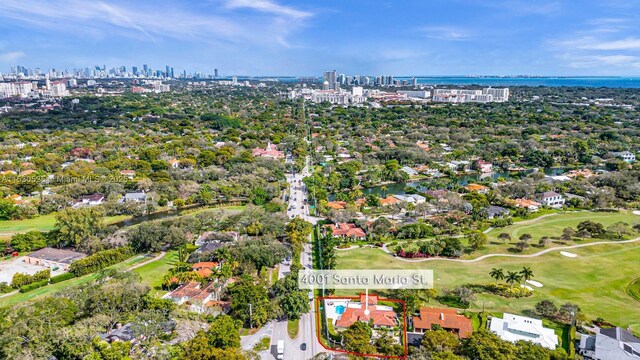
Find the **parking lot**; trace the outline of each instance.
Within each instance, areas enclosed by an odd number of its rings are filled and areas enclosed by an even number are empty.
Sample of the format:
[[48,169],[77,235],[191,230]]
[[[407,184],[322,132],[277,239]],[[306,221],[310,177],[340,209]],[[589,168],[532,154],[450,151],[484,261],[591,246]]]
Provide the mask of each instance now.
[[[5,282],[8,284],[10,284],[15,273],[19,273],[34,274],[39,271],[46,269],[46,267],[30,264],[23,262],[24,257],[18,257],[13,259],[0,262],[0,282]],[[51,276],[59,275],[65,272],[61,268],[60,270],[52,271]]]

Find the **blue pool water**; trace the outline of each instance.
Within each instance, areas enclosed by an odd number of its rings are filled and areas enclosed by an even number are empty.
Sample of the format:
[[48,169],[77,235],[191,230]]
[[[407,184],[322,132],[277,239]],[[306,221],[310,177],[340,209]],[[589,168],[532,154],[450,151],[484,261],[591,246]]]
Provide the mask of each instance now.
[[343,314],[346,308],[344,305],[337,305],[335,310],[336,314],[341,315]]

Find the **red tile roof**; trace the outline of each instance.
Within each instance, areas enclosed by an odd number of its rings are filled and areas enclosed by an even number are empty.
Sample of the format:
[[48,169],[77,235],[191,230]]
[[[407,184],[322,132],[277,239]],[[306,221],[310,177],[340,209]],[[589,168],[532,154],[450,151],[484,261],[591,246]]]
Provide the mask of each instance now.
[[467,338],[473,331],[471,320],[462,315],[457,314],[456,309],[430,308],[422,307],[420,310],[420,315],[413,317],[414,328],[417,330],[420,329],[431,330],[433,324],[437,324],[446,330],[452,330],[458,333],[460,338]]
[[324,226],[330,228],[333,236],[343,236],[348,237],[359,238],[366,237],[366,232],[352,223],[339,223],[337,224],[330,224]]
[[360,308],[347,307],[339,320],[336,321],[336,327],[346,328],[358,321],[369,323],[368,322],[373,319],[373,326],[383,326],[392,327],[396,325],[396,315],[394,311],[382,310],[377,309],[376,305],[369,305],[369,315],[365,315],[365,306],[362,304]]

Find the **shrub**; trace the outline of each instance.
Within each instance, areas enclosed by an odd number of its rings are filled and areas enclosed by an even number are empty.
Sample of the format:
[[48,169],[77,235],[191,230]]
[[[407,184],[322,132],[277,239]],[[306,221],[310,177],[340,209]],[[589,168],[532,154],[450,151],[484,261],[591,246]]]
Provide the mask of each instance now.
[[43,280],[22,286],[19,291],[21,293],[25,293],[32,290],[45,286],[48,284],[48,280]]
[[13,289],[10,285],[5,282],[0,282],[0,293],[8,293],[12,291]]
[[69,272],[74,274],[75,276],[79,276],[95,272],[102,269],[122,261],[133,255],[131,248],[127,247],[121,247],[112,249],[101,251],[82,259],[76,261],[71,264]]
[[55,276],[51,277],[50,282],[52,284],[58,283],[64,281],[71,279],[75,277],[75,274],[71,273],[72,272],[68,272]]
[[48,282],[50,275],[50,269],[46,269],[38,272],[32,275],[21,273],[15,273],[12,279],[11,286],[16,289],[29,284],[45,280]]

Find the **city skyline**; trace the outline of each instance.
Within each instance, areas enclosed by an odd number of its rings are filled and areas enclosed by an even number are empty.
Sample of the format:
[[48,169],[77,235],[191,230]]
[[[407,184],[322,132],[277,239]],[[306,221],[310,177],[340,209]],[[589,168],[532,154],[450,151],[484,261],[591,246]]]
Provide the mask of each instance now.
[[627,76],[640,75],[640,31],[637,25],[640,5],[619,1],[594,2],[590,1],[569,2],[548,0],[533,5],[520,0],[508,0],[488,3],[472,0],[462,0],[433,4],[416,1],[405,2],[400,6],[387,2],[373,7],[362,1],[341,2],[336,0],[322,2],[269,0],[219,0],[204,2],[186,2],[176,5],[167,1],[130,3],[114,0],[85,3],[78,0],[65,0],[54,4],[33,0],[7,0],[0,4],[0,68],[4,74],[13,65],[62,69],[83,68],[92,64],[104,64],[108,67],[146,63],[157,69],[167,64],[192,72],[212,73],[216,67],[225,75],[268,76],[317,76],[326,70],[337,69],[346,74],[437,75],[443,75]]

